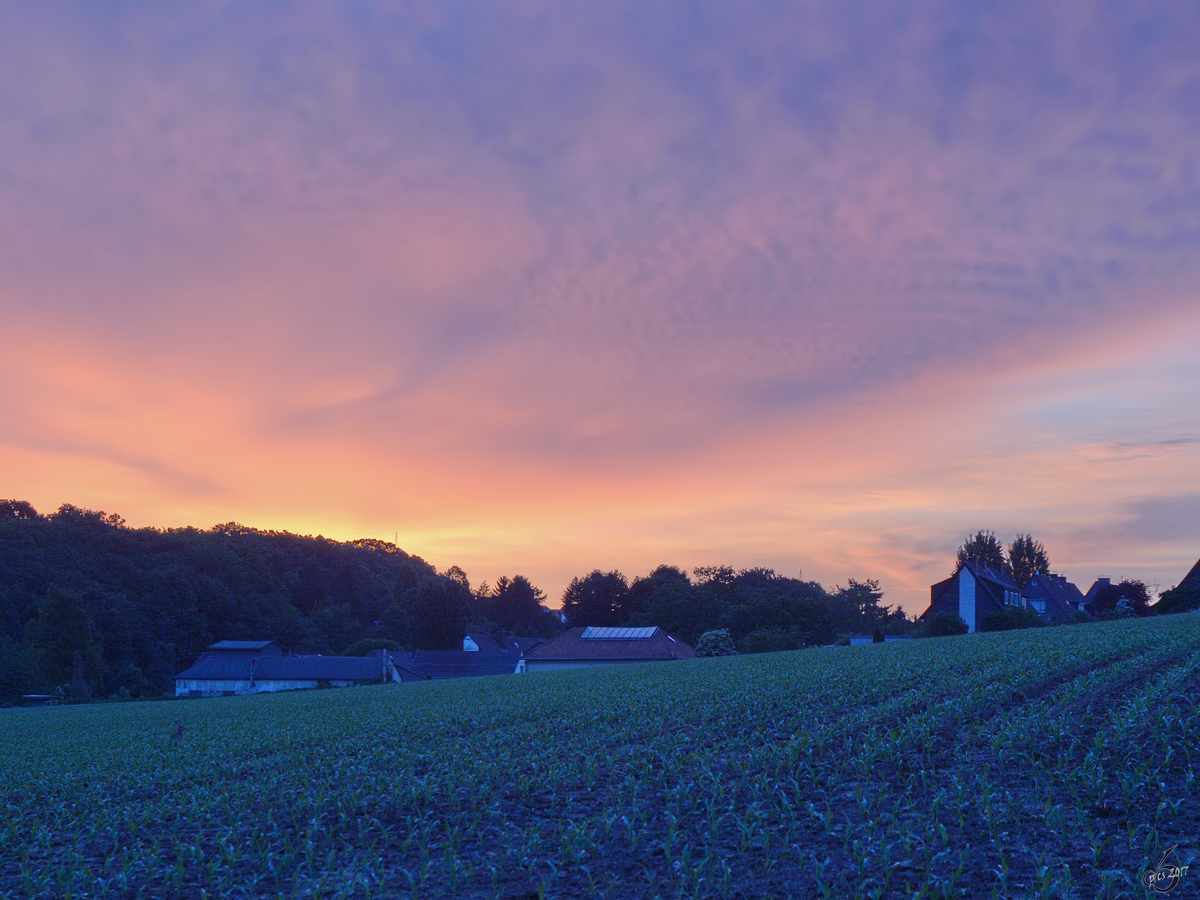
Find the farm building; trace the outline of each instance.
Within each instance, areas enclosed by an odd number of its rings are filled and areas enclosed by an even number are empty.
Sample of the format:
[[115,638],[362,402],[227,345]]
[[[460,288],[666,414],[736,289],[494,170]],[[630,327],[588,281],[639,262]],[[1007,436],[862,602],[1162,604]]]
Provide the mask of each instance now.
[[986,617],[1007,607],[1022,607],[1026,605],[1024,596],[1017,585],[1009,577],[974,562],[967,562],[955,575],[931,587],[931,605],[921,617],[937,612],[946,612],[957,615],[967,623],[969,633],[976,632]]
[[621,663],[647,662],[694,658],[695,653],[692,647],[658,627],[589,627],[573,627],[561,635],[535,648],[525,655],[524,664],[526,672],[535,672]]
[[213,645],[190,667],[176,676],[176,696],[223,696],[313,688],[325,683],[334,688],[367,682],[386,682],[406,680],[405,673],[393,664],[390,658],[381,656],[349,657],[289,656],[274,642],[241,642],[223,641]]
[[518,672],[522,661],[520,651],[502,651],[479,650],[473,651],[431,651],[417,650],[412,655],[409,671],[423,678],[432,680],[497,675],[510,675]]
[[470,633],[464,636],[462,649],[467,652],[490,651],[502,651],[524,653],[545,642],[545,638],[515,636],[506,632],[497,632],[492,634]]

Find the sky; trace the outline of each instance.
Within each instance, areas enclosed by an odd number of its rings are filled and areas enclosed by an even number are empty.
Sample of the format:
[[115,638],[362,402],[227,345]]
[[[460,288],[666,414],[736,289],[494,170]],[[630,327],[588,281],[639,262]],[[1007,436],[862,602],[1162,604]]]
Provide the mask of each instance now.
[[761,566],[828,585],[878,578],[889,602],[920,613],[966,535],[980,529],[1041,539],[1055,568],[1086,589],[1095,577],[1136,578],[1165,591],[1200,557],[1200,47],[1200,6],[1178,2],[614,3],[10,3],[0,10],[0,490],[47,513],[64,503],[121,514],[131,526],[206,527],[225,522],[339,538],[390,539],[439,568],[460,565],[474,583],[524,573],[556,603],[569,580],[597,568],[643,576],[660,564]]

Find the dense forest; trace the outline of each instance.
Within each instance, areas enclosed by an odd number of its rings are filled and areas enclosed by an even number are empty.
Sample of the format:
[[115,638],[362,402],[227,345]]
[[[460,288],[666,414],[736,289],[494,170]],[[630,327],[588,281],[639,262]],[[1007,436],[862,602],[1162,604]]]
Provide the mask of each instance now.
[[573,580],[564,593],[562,609],[570,624],[605,625],[658,625],[694,644],[706,630],[727,629],[741,652],[763,652],[834,643],[841,634],[906,633],[914,625],[901,610],[884,607],[878,581],[851,582],[830,592],[817,582],[791,578],[761,567],[737,571],[727,566],[697,567],[690,576],[676,567],[664,565],[629,583],[620,572],[595,572]]
[[[455,566],[443,573],[388,543],[375,540],[344,542],[225,524],[208,530],[129,528],[119,516],[66,505],[44,516],[24,501],[0,501],[0,703],[65,686],[94,697],[157,696],[212,642],[223,639],[273,639],[294,652],[357,653],[369,647],[456,649],[466,630],[552,636],[564,625],[547,607],[544,593],[519,574],[472,590],[466,574]],[[903,632],[913,624],[898,610],[884,608],[877,582],[855,582],[833,591],[765,569],[697,568],[691,575],[668,565],[629,583],[620,572],[595,572],[573,580],[562,598],[567,624],[657,624],[692,643],[708,630],[725,628],[743,653],[831,643],[842,633]]]
[[55,513],[40,516],[27,502],[0,500],[0,702],[30,691],[42,691],[71,682],[78,653],[88,690],[93,696],[158,695],[208,644],[221,639],[271,638],[293,651],[333,654],[372,637],[403,647],[437,649],[458,647],[470,614],[471,594],[463,579],[438,574],[431,565],[382,541],[362,540],[347,543],[225,524],[209,530],[130,528],[117,516],[64,505]]

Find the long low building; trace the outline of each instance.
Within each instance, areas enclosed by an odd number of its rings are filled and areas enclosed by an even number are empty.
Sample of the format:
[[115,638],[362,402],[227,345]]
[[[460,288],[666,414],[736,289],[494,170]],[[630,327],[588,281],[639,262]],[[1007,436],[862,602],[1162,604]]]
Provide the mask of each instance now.
[[[315,688],[325,684],[335,688],[364,683],[383,683],[411,680],[416,677],[384,656],[353,657],[299,656],[276,655],[277,644],[262,642],[261,650],[271,655],[256,655],[254,650],[247,647],[229,647],[230,641],[212,646],[190,667],[176,676],[176,696],[225,696]],[[237,642],[247,644],[261,642]]]
[[590,627],[574,627],[528,652],[524,660],[524,670],[529,673],[553,670],[617,664],[676,660],[694,658],[696,654],[692,647],[659,627]]

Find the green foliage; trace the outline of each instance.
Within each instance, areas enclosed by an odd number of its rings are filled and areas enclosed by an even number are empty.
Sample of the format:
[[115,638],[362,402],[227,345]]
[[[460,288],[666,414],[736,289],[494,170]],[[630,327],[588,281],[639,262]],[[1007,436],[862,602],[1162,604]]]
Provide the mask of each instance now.
[[1154,611],[1158,614],[1174,614],[1200,610],[1200,585],[1193,587],[1177,587],[1163,593],[1160,597],[1159,601],[1154,607]]
[[39,606],[38,615],[26,628],[27,643],[39,652],[42,679],[49,683],[71,681],[74,694],[78,700],[91,693],[86,683],[89,676],[94,679],[102,663],[100,638],[96,627],[86,608],[81,594],[53,587]]
[[661,565],[647,576],[635,578],[629,589],[627,622],[631,625],[656,625],[693,644],[706,628],[706,624],[716,622],[720,612],[714,608],[707,609],[700,606],[700,600],[687,573],[673,566]]
[[937,637],[961,635],[969,632],[969,626],[962,618],[952,612],[931,612],[924,616],[916,632],[917,637]]
[[1002,631],[1041,627],[1048,623],[1035,611],[1021,607],[1013,606],[990,614],[984,618],[979,627],[979,631]]
[[467,622],[469,618],[471,597],[469,589],[461,583],[451,579],[426,579],[419,589],[416,606],[422,611],[420,617],[414,617],[412,636],[414,646],[419,649],[432,650],[461,650]]
[[36,518],[38,514],[31,504],[25,501],[9,500],[0,500],[0,519],[10,518],[31,519]]
[[36,649],[15,641],[0,632],[0,706],[10,704],[23,694],[32,693],[41,680],[39,673],[42,668],[40,654]]
[[635,579],[629,590],[627,625],[657,625],[693,644],[707,631],[722,628],[729,632],[735,644],[745,652],[763,652],[834,643],[838,632],[870,633],[877,628],[891,635],[910,632],[912,623],[901,610],[883,606],[878,581],[851,581],[831,594],[819,584],[782,576],[771,570],[758,568],[737,571],[727,566],[696,567],[694,583],[681,569],[661,565],[647,577]]
[[728,629],[715,629],[706,632],[700,637],[694,648],[698,657],[730,656],[737,655],[736,647]]
[[575,577],[565,590],[562,600],[562,610],[571,626],[608,626],[621,624],[625,621],[629,587],[624,575],[618,571],[605,573],[595,570],[582,578]]
[[1008,570],[1019,587],[1024,589],[1035,574],[1048,574],[1050,570],[1050,563],[1044,546],[1028,534],[1018,534],[1009,546],[1007,557]]
[[908,634],[912,629],[913,623],[899,607],[894,608],[882,606],[883,593],[877,580],[857,581],[851,578],[846,587],[838,587],[830,597],[831,615],[833,626],[841,634]]
[[705,598],[700,606],[720,609],[720,616],[716,624],[730,631],[742,652],[763,652],[832,643],[837,637],[829,594],[819,584],[781,576],[769,569],[753,568],[736,572],[723,567],[716,569],[695,571],[701,579],[696,592]]
[[907,642],[727,659],[717,665],[684,661],[521,676],[202,700],[6,710],[0,738],[1,842],[0,897],[224,897],[571,898],[890,897],[1133,897],[1139,874],[1200,820],[1194,749],[1200,745],[1200,631],[1180,616],[1077,627],[981,635],[965,641]]
[[546,600],[544,593],[524,576],[517,575],[510,579],[506,576],[501,576],[494,588],[476,593],[473,598],[475,616],[474,621],[485,626],[480,629],[489,633],[498,630],[509,631],[522,636],[551,637],[556,631],[556,616],[544,605]]
[[333,654],[362,639],[386,640],[407,649],[419,644],[446,646],[462,639],[463,614],[465,585],[383,541],[363,540],[346,543],[225,523],[210,530],[129,528],[119,516],[65,505],[51,515],[41,516],[27,502],[0,500],[0,703],[11,702],[23,693],[48,693],[57,685],[72,683],[75,652],[81,653],[83,683],[94,696],[103,697],[122,691],[132,696],[159,695],[171,688],[173,676],[194,661],[206,646],[219,639],[273,639],[292,650]]
[[366,638],[347,646],[339,655],[350,657],[360,657],[377,650],[388,650],[392,651],[405,649],[395,639]]
[[1007,573],[1008,569],[1003,547],[991,531],[979,531],[974,536],[967,538],[957,551],[955,574],[968,562],[983,566],[997,573]]
[[1093,609],[1099,618],[1109,620],[1135,616],[1142,617],[1154,614],[1157,610],[1150,606],[1148,591],[1144,583],[1138,580],[1123,580],[1117,584],[1108,584],[1099,588],[1093,600]]
[[768,653],[800,649],[806,646],[803,636],[795,632],[776,627],[764,627],[753,630],[743,637],[739,643],[740,653],[747,654]]

